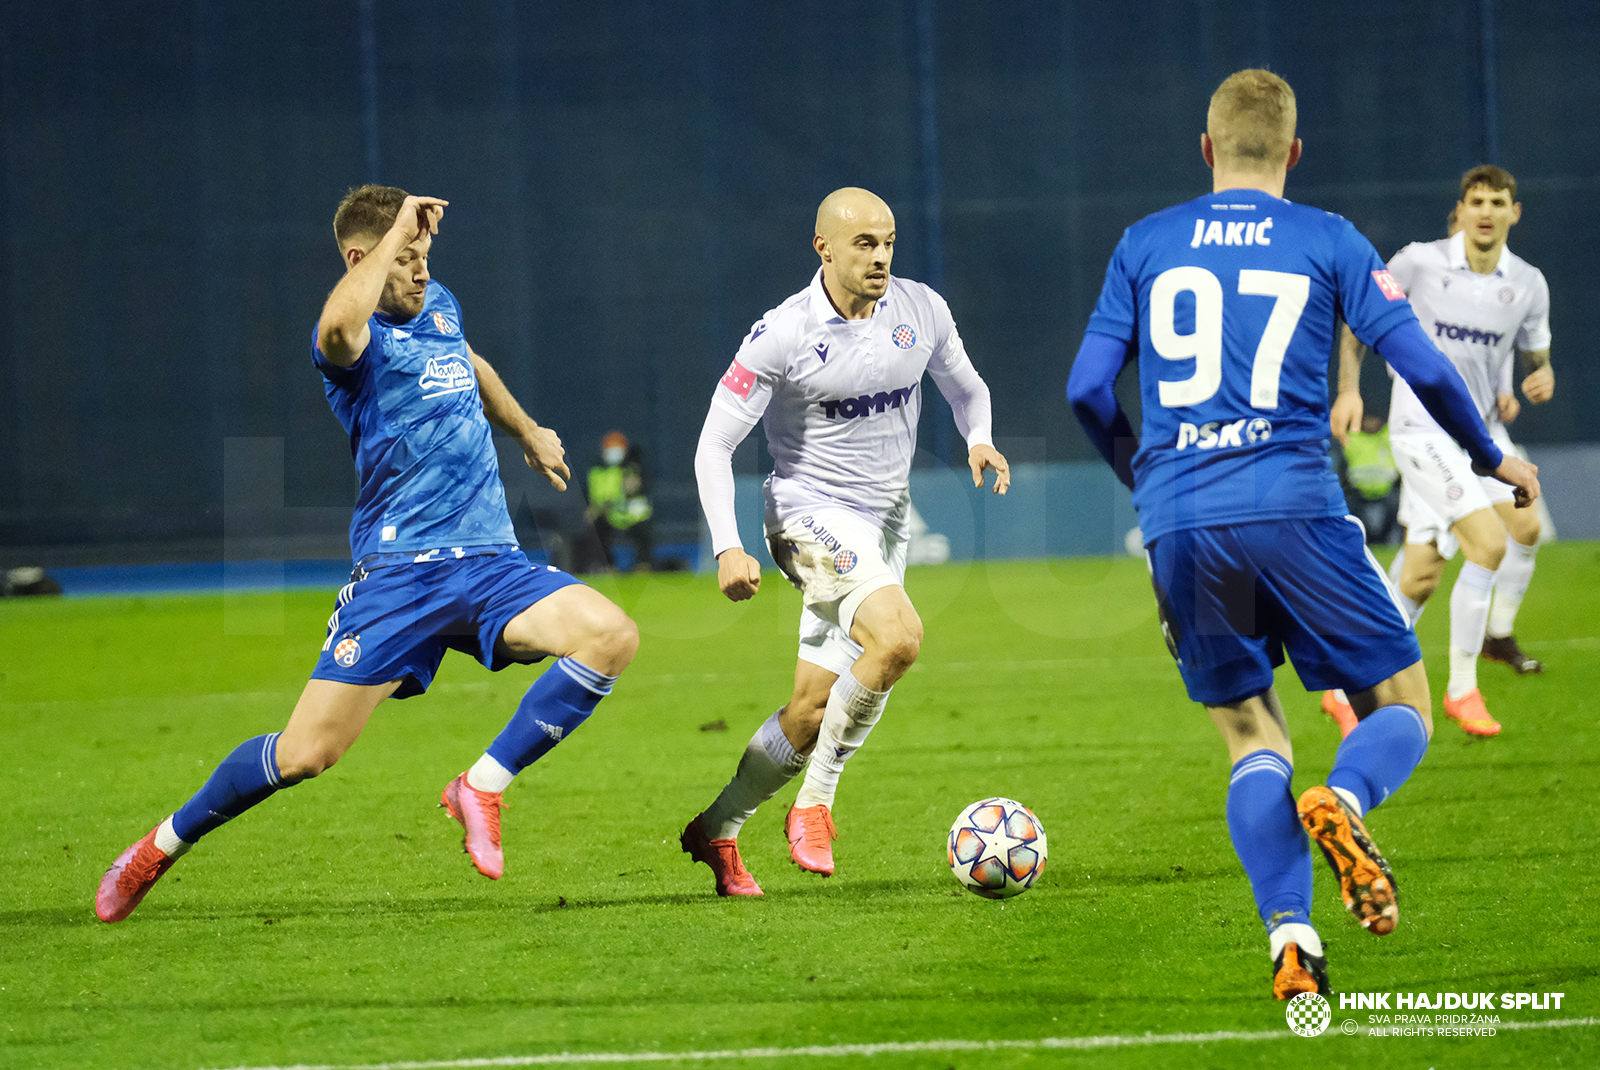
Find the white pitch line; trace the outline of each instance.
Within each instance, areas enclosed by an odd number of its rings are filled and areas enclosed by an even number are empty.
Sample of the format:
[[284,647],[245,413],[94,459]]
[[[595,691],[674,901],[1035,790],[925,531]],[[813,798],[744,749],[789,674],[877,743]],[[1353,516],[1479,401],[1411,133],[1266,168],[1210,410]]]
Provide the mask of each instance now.
[[[661,1062],[682,1062],[811,1057],[836,1057],[1005,1050],[1082,1049],[1285,1039],[1294,1037],[1286,1028],[1266,1031],[1116,1035],[975,1041],[957,1039],[911,1042],[676,1052],[561,1053],[436,1061],[405,1061],[368,1064],[296,1064],[288,1066],[237,1067],[230,1070],[472,1070],[478,1068]],[[1585,1017],[1533,1022],[1505,1022],[1493,1028],[1510,1031],[1567,1028],[1600,1025],[1600,1018]],[[1325,1036],[1339,1035],[1335,1026]]]

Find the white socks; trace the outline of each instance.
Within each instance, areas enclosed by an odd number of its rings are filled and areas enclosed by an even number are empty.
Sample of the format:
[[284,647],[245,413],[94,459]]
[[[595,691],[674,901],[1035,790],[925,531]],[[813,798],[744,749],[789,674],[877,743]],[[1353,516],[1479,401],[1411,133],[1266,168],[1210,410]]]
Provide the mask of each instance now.
[[1303,923],[1284,923],[1270,933],[1270,957],[1274,962],[1286,943],[1294,942],[1309,955],[1322,958],[1324,950],[1319,936],[1311,926]]
[[170,816],[161,822],[156,831],[154,841],[155,845],[170,858],[175,858],[187,852],[193,845],[180,839],[174,830],[173,817]]
[[1465,561],[1453,586],[1450,602],[1451,621],[1449,699],[1458,699],[1477,686],[1477,661],[1482,648],[1488,619],[1491,596],[1495,582],[1495,573],[1470,561]]
[[708,839],[734,839],[759,805],[769,799],[806,765],[807,758],[795,751],[779,725],[779,713],[774,713],[760,727],[750,740],[733,778],[702,816],[702,827]]
[[508,770],[486,752],[477,761],[468,771],[466,776],[467,784],[476,791],[495,794],[503,793],[510,785],[516,774]]
[[865,688],[850,671],[840,675],[829,695],[825,713],[804,783],[798,793],[795,804],[798,809],[822,804],[832,808],[839,776],[845,762],[863,743],[880,717],[892,689],[880,692]]
[[1487,635],[1501,639],[1512,634],[1516,616],[1533,575],[1537,546],[1525,546],[1508,535],[1505,557],[1495,575],[1492,610],[1488,620]]
[[1357,817],[1364,817],[1364,809],[1354,794],[1345,788],[1337,787],[1329,788],[1346,804]]

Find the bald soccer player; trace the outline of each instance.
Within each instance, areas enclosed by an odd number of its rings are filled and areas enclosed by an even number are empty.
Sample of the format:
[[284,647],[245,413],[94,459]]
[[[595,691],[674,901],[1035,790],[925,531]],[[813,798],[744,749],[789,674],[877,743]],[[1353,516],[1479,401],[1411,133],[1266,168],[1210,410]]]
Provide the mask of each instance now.
[[733,602],[755,597],[761,584],[759,564],[741,545],[735,518],[732,454],[758,421],[763,422],[775,469],[765,484],[766,534],[773,559],[803,596],[793,696],[750,739],[731,782],[681,834],[683,850],[712,868],[719,896],[762,894],[741,859],[736,839],[746,819],[809,763],[808,773],[784,824],[792,859],[804,869],[829,876],[834,872],[832,806],[843,763],[861,746],[883,712],[890,690],[917,658],[924,629],[903,585],[908,535],[909,482],[926,370],[947,399],[969,448],[968,461],[975,487],[992,468],[995,494],[1009,487],[1009,465],[991,443],[990,392],[967,356],[946,302],[928,286],[890,276],[896,224],[888,205],[866,189],[844,188],[829,195],[818,209],[813,245],[822,263],[810,285],[756,321],[714,394],[696,454],[696,475],[717,558],[719,588]]

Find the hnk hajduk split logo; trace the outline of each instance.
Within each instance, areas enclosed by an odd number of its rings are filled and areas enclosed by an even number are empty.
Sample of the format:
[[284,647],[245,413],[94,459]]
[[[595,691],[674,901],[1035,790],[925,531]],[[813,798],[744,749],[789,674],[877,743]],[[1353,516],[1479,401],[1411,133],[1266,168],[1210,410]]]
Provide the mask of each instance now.
[[1327,1000],[1319,994],[1312,992],[1302,992],[1289,1001],[1286,1011],[1287,1024],[1292,1031],[1301,1037],[1316,1037],[1323,1033],[1331,1022],[1332,1010]]

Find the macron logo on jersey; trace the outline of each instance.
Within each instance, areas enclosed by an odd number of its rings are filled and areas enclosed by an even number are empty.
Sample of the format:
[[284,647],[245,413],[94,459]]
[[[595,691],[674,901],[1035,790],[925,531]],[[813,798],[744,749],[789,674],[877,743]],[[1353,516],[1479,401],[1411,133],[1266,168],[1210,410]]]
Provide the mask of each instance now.
[[720,383],[742,400],[748,400],[756,382],[756,378],[753,372],[746,368],[736,358],[730,365]]
[[471,371],[457,354],[451,354],[446,359],[428,358],[425,371],[419,378],[419,385],[424,392],[422,397],[429,398],[469,390],[474,385]]
[[859,418],[890,409],[898,409],[908,402],[914,389],[914,385],[890,391],[833,401],[820,402],[826,418],[833,419],[837,416],[848,418]]
[[1490,332],[1464,326],[1435,321],[1436,337],[1446,337],[1452,340],[1465,341],[1479,344],[1498,345],[1503,337],[1502,333]]
[[1370,273],[1386,298],[1390,301],[1404,300],[1406,296],[1403,289],[1388,270],[1377,270]]

